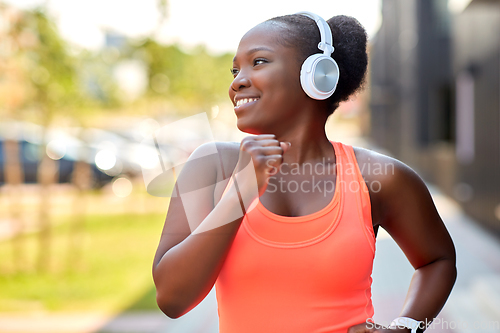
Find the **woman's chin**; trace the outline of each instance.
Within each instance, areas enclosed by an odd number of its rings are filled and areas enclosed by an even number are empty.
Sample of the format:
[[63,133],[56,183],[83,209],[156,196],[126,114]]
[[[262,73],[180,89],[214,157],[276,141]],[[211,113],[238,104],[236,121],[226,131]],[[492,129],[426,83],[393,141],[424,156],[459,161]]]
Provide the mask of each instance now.
[[237,123],[237,128],[241,131],[245,133],[256,135],[263,134],[261,130],[254,126],[249,125],[251,124],[246,124],[242,121],[238,120]]

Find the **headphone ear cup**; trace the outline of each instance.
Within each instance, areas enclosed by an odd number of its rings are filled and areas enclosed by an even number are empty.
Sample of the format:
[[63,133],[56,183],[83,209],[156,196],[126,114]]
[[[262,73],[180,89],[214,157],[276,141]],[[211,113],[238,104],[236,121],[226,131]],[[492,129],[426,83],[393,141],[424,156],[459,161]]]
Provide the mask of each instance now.
[[333,94],[336,88],[340,74],[338,66],[334,59],[323,54],[313,54],[306,59],[302,65],[300,76],[301,85],[305,93],[310,97],[314,99],[321,100],[327,99],[329,97]]

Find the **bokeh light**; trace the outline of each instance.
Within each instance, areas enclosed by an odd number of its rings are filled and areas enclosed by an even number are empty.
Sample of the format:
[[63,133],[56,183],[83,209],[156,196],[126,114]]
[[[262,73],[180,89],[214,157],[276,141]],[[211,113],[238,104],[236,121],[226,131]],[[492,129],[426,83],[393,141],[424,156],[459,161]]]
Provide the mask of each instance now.
[[108,170],[114,167],[117,161],[116,156],[114,152],[108,149],[103,149],[98,152],[95,157],[95,162],[98,168],[102,170]]
[[124,177],[119,177],[121,178],[118,178],[113,181],[112,188],[113,192],[117,197],[124,198],[130,195],[133,189],[133,187],[132,182],[128,179]]
[[61,140],[52,140],[47,144],[46,149],[46,153],[50,158],[54,160],[58,160],[65,156],[66,152],[66,147],[65,143]]

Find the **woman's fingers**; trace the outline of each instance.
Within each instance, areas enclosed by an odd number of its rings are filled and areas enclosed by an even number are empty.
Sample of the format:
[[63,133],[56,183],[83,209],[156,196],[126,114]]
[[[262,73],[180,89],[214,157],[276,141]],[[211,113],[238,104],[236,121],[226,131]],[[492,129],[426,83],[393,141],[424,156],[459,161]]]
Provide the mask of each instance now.
[[262,135],[250,136],[245,138],[250,138],[256,140],[267,140],[274,139],[277,137],[273,134],[260,134]]
[[348,330],[347,333],[402,333],[397,331],[388,329],[388,328],[370,321],[368,321],[355,325],[351,326]]
[[290,143],[281,142],[276,139],[275,135],[271,134],[263,134],[265,135],[250,136],[243,139],[240,145],[240,157],[238,163],[239,167],[238,171],[248,164],[248,162],[252,161],[255,169],[255,174],[259,190],[259,194],[263,192],[267,186],[267,182],[270,176],[276,174],[283,161],[283,154],[290,148]]
[[289,150],[291,146],[291,143],[289,142],[280,142],[280,145],[283,150],[283,152],[285,152]]
[[355,325],[350,327],[347,332],[348,333],[369,333],[371,330],[366,327],[366,323],[362,323],[362,324]]
[[277,155],[275,154],[281,155],[283,154],[283,150],[281,146],[277,145],[275,146],[263,146],[259,147],[260,150],[263,155]]

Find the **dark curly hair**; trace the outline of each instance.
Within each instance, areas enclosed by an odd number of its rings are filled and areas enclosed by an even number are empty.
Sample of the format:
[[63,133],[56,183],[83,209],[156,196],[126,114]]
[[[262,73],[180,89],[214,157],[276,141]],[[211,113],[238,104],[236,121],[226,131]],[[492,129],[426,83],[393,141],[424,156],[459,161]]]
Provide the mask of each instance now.
[[[332,55],[339,67],[340,75],[336,90],[332,96],[327,99],[328,111],[329,115],[333,113],[338,107],[341,102],[348,100],[351,95],[361,90],[364,86],[368,60],[366,49],[367,43],[367,35],[365,29],[355,18],[342,15],[331,17],[327,22],[332,32],[334,51]],[[321,52],[317,46],[320,41],[320,34],[316,23],[311,19],[303,15],[294,14],[272,18],[263,23],[276,23],[282,28],[283,32],[278,38],[278,42],[287,47],[292,47],[298,50],[298,61],[300,65],[306,58],[313,54]]]

